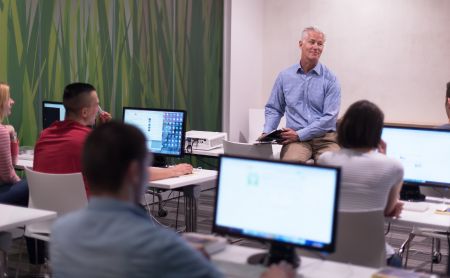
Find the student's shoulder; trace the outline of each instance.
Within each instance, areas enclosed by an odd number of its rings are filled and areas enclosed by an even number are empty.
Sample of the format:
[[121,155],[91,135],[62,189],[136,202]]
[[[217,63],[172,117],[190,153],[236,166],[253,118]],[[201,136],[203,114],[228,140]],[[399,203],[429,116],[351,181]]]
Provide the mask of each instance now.
[[374,163],[384,167],[386,170],[392,173],[399,173],[403,174],[403,166],[399,160],[385,155],[377,152],[373,152],[371,155],[373,159]]
[[1,125],[0,126],[0,140],[9,140],[10,137],[9,132],[5,126]]
[[65,238],[66,237],[79,226],[79,224],[85,213],[84,209],[78,211],[72,212],[58,218],[55,222],[52,227],[52,232],[51,233],[52,237],[56,237],[60,236]]
[[341,154],[341,152],[339,151],[329,151],[322,153],[319,157],[317,161],[318,164],[322,164],[324,165],[331,164],[340,158]]

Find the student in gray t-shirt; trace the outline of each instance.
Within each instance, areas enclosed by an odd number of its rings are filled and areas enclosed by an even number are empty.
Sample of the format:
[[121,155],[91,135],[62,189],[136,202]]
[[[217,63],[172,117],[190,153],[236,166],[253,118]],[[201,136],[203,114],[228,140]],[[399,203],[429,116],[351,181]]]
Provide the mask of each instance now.
[[[341,148],[338,152],[326,152],[319,157],[318,164],[336,166],[341,167],[342,171],[339,204],[339,210],[352,211],[383,210],[386,217],[399,217],[404,204],[398,200],[402,184],[404,171],[400,161],[386,156],[386,145],[381,139],[384,117],[383,112],[374,104],[366,100],[362,100],[351,105],[346,112],[338,128],[338,142]],[[394,255],[394,250],[387,244],[386,249],[387,264],[394,266],[401,266],[401,259],[398,255]]]

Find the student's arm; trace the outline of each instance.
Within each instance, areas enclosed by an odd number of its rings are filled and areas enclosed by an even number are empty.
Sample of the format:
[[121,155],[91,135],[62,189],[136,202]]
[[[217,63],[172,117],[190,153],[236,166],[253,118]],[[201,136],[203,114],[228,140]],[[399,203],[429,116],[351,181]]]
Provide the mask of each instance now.
[[189,164],[183,163],[167,168],[153,167],[149,167],[148,169],[150,180],[151,181],[181,176],[183,175],[192,173],[193,167]]
[[[3,182],[8,183],[15,183],[21,180],[16,174],[13,167],[14,160],[17,160],[18,146],[12,146],[11,143],[10,133],[8,128],[0,130],[0,178]],[[12,148],[14,148],[15,154],[12,153]]]
[[385,210],[384,212],[385,216],[390,217],[398,217],[400,214],[403,208],[403,203],[399,201],[400,193],[403,182],[402,181],[390,189],[388,198]]

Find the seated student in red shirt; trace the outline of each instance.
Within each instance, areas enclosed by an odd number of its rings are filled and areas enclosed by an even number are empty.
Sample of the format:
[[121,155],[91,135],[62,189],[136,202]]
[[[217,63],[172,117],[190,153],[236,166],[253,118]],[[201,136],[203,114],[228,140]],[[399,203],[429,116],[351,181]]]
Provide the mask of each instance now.
[[[99,99],[95,87],[89,84],[80,82],[67,85],[64,90],[63,99],[63,104],[66,110],[65,120],[55,122],[49,127],[43,130],[35,146],[34,155],[33,170],[46,173],[60,174],[81,172],[81,158],[82,152],[86,138],[92,131],[91,127],[95,124],[97,116],[102,123],[107,122],[111,120],[111,115],[106,112],[99,112]],[[188,164],[180,164],[171,168],[162,168],[148,167],[152,180],[157,179],[162,179],[186,174],[192,172],[192,166]],[[41,265],[44,261],[44,249],[42,241],[37,243],[38,248],[35,248],[35,243],[29,240],[27,242],[29,254],[37,254],[37,258],[30,261]],[[87,195],[89,196],[89,187],[85,180],[85,184]]]
[[[87,136],[91,131],[98,114],[101,122],[106,122],[111,120],[111,115],[106,112],[99,113],[99,100],[94,86],[86,83],[73,83],[65,86],[63,97],[63,103],[66,110],[66,116],[64,121],[54,123],[49,127],[43,130],[35,146],[34,155],[34,162],[33,169],[39,172],[59,174],[81,172],[81,155],[85,140]],[[192,166],[188,164],[179,164],[174,167],[168,168],[161,168],[149,167],[150,177],[154,180],[184,175],[192,172]],[[89,196],[89,188],[85,181],[86,190]]]
[[[54,123],[49,127],[43,130],[35,146],[33,169],[39,172],[58,174],[81,172],[81,154],[85,140],[95,122],[98,111],[99,100],[95,89],[92,85],[84,83],[73,83],[65,86],[63,97],[63,103],[66,110],[66,116],[64,121],[58,121]],[[105,122],[111,120],[111,115],[106,112],[102,112],[99,117],[101,122]],[[89,187],[85,184],[87,193],[89,194]]]

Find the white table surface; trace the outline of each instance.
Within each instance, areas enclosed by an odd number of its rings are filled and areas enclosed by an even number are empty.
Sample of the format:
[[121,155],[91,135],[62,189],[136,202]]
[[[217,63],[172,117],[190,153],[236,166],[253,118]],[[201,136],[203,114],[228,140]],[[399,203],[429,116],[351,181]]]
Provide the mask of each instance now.
[[37,222],[54,219],[57,215],[57,213],[52,211],[42,210],[15,206],[0,204],[0,230],[3,231],[9,230],[16,227],[32,223]]
[[[263,252],[263,250],[247,247],[231,245],[228,245],[224,251],[212,255],[211,259],[216,266],[225,274],[225,277],[259,277],[265,269],[263,266],[247,265],[247,258],[254,254]],[[359,266],[305,257],[301,257],[301,264],[297,271],[297,277],[337,277],[356,278],[371,277],[378,269]]]
[[[427,208],[425,211],[416,211],[404,209],[401,214],[399,218],[388,219],[392,224],[400,224],[403,226],[408,226],[412,228],[416,227],[436,229],[443,231],[450,231],[450,214],[440,214],[436,213],[437,209],[441,210],[450,207],[449,200],[446,200],[438,198],[431,198],[427,197],[427,202],[426,200]],[[412,206],[416,205],[419,206],[423,206],[422,202],[413,203],[408,205]],[[444,203],[445,200],[448,203]]]
[[192,152],[193,153],[185,151],[185,154],[199,155],[206,156],[217,157],[222,154],[224,154],[224,150],[223,147],[218,147],[220,148],[215,148],[211,150],[201,150],[193,149]]
[[22,170],[26,167],[31,168],[33,167],[33,160],[34,156],[31,154],[27,154],[23,153],[25,154],[19,154],[17,163],[15,166],[16,169]]
[[191,185],[195,185],[206,182],[210,181],[214,181],[217,177],[217,171],[213,170],[200,169],[194,169],[194,173],[177,177],[160,180],[150,182],[149,185],[151,187],[170,190],[179,188]]
[[[187,153],[185,154],[199,155],[206,156],[217,157],[225,153],[223,147],[219,147],[221,148],[217,148],[210,150],[199,150],[193,149],[192,153],[185,152]],[[278,159],[281,157],[280,156],[282,145],[274,144],[272,146],[274,159]]]

